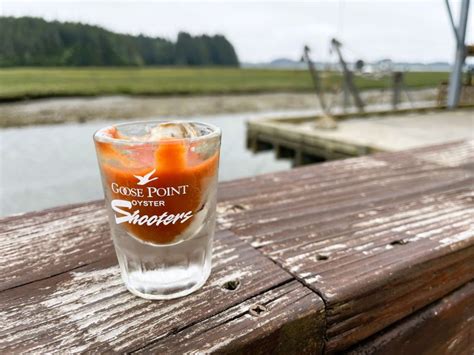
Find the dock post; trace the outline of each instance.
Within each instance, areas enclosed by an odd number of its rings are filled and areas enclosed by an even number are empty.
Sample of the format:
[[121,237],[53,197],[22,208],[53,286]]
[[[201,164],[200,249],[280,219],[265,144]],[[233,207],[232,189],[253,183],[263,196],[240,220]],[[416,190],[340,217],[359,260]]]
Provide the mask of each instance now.
[[296,148],[295,151],[295,155],[293,159],[292,166],[294,167],[298,167],[303,165],[303,153],[301,148]]
[[403,82],[403,72],[395,71],[392,76],[393,84],[392,105],[393,110],[396,110],[398,105],[400,102],[401,91]]

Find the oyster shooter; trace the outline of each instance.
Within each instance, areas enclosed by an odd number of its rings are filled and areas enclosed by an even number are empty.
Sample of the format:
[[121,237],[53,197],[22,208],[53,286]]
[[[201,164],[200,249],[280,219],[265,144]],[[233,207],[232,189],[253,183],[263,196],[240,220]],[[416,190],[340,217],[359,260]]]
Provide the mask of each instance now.
[[95,133],[94,138],[102,180],[112,236],[124,283],[132,293],[147,299],[171,299],[189,294],[202,286],[210,274],[212,243],[215,225],[217,179],[221,133],[218,127],[198,122],[174,122],[157,121],[119,124],[103,128]]

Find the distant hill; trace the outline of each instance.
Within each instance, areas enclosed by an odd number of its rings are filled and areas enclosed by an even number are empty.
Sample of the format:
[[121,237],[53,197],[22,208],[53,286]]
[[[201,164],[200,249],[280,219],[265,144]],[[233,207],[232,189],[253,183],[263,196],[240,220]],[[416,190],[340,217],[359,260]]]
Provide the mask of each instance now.
[[[419,62],[392,62],[389,58],[372,62],[365,63],[366,68],[371,68],[372,70],[384,64],[393,70],[404,71],[416,71],[425,72],[433,71],[446,72],[451,70],[451,65],[446,62],[418,63]],[[261,62],[253,63],[245,62],[240,64],[244,68],[276,69],[308,70],[307,63],[287,58],[279,58],[268,62]],[[314,64],[318,70],[341,70],[338,61],[326,62],[322,62],[316,61]],[[354,63],[349,62],[349,66],[351,69]]]
[[268,62],[257,62],[251,63],[249,62],[241,63],[241,66],[245,68],[257,68],[280,69],[305,69],[308,67],[305,63],[287,58],[278,58]]
[[25,17],[18,18],[10,17],[0,17],[0,67],[19,66],[135,66],[158,65],[225,66],[238,66],[239,62],[235,51],[231,43],[222,35],[207,36],[209,35],[193,36],[183,32],[179,33],[176,43],[162,38],[154,38],[141,35],[135,36],[115,33],[96,26],[74,23],[49,22],[39,18]]
[[282,68],[289,69],[298,68],[302,68],[306,69],[307,67],[306,63],[305,63],[301,61],[296,61],[291,59],[285,58],[278,58],[274,60],[272,60],[269,64],[270,66],[274,68]]

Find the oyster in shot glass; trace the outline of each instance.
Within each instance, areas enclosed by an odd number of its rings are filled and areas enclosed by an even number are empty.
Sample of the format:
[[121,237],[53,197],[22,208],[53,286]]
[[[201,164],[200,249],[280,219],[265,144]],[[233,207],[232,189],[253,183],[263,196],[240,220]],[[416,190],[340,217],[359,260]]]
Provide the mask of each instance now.
[[124,283],[132,293],[147,299],[170,299],[186,295],[200,288],[206,282],[211,270],[211,251],[215,224],[217,180],[221,133],[219,128],[208,124],[189,121],[155,121],[118,124],[101,129],[94,134],[94,138],[103,185],[111,232]]

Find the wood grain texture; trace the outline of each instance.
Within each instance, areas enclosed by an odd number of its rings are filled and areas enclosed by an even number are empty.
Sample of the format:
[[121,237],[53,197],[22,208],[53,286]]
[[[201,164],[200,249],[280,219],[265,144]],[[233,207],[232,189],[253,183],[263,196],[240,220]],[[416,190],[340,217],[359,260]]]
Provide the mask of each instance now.
[[[404,153],[422,160],[433,162],[440,165],[448,167],[459,167],[472,170],[474,167],[474,140],[448,143],[441,145],[424,147]],[[474,137],[474,133],[472,133],[473,139]]]
[[[470,165],[474,155],[472,143],[458,143],[403,152],[378,155],[330,163],[257,178],[231,182],[226,186],[229,200],[219,203],[221,228],[228,228],[273,260],[320,295],[326,301],[327,331],[326,352],[340,351],[372,335],[415,311],[440,298],[474,278],[474,173]],[[441,165],[432,158],[438,153],[444,154]]]
[[[197,352],[208,353],[213,352],[239,354],[311,354],[320,353],[323,347],[324,325],[324,305],[318,296],[295,280],[279,287],[250,299],[217,315],[170,336],[142,349],[140,353],[147,354],[151,352],[161,354],[169,354]],[[260,315],[249,311],[263,305]]]
[[416,203],[406,203],[370,211],[371,219],[362,213],[338,220],[337,225],[324,223],[311,225],[303,234],[298,234],[298,243],[280,233],[281,240],[264,246],[260,250],[291,272],[313,289],[322,295],[327,305],[328,339],[327,350],[338,350],[365,338],[406,315],[440,297],[470,280],[474,274],[474,232],[473,227],[474,205],[466,201],[473,193],[461,190],[455,193],[430,196]]
[[99,260],[114,253],[111,240],[103,201],[46,210],[41,212],[9,217],[0,219],[0,249],[2,253],[0,260],[0,290],[16,287],[27,283],[61,273]]
[[[214,247],[213,272],[205,286],[196,293],[178,300],[154,302],[139,299],[126,291],[120,279],[102,201],[54,209],[0,219],[0,353],[69,351],[86,352],[135,352],[180,353],[184,352],[263,353],[310,353],[343,351],[366,339],[373,339],[383,331],[390,332],[416,312],[420,314],[436,303],[440,311],[460,314],[463,305],[473,301],[472,290],[461,288],[474,278],[474,151],[472,142],[457,142],[439,146],[333,162],[219,184],[218,231]],[[227,281],[240,281],[240,286],[233,292],[222,287]],[[440,350],[452,343],[454,334],[438,344]],[[423,337],[422,329],[407,325],[419,337]],[[425,318],[429,329],[435,329],[428,312]],[[451,299],[449,307],[440,305],[444,298]],[[462,333],[467,329],[450,322]],[[464,290],[461,295],[451,297],[457,290]]]
[[[45,352],[62,350],[83,352],[88,351],[114,351],[119,352],[136,350],[219,314],[250,299],[292,281],[290,275],[228,232],[219,232],[214,245],[213,271],[210,279],[202,289],[192,295],[172,301],[148,301],[135,297],[125,289],[119,276],[119,271],[115,258],[111,256],[85,266],[2,292],[0,302],[1,315],[0,322],[1,353],[20,352]],[[298,305],[309,321],[298,324],[303,332],[311,331],[303,327],[324,327],[319,323],[323,305],[314,295]],[[222,287],[227,281],[239,280],[240,285],[238,289],[230,291]],[[276,295],[273,302],[283,302],[285,297]],[[108,235],[101,236],[108,239]]]
[[442,299],[435,302],[392,326],[388,329],[360,344],[349,351],[347,355],[374,355],[378,354],[389,355],[407,354],[436,355],[454,354],[461,355],[470,355],[474,353],[474,281],[451,293]]

